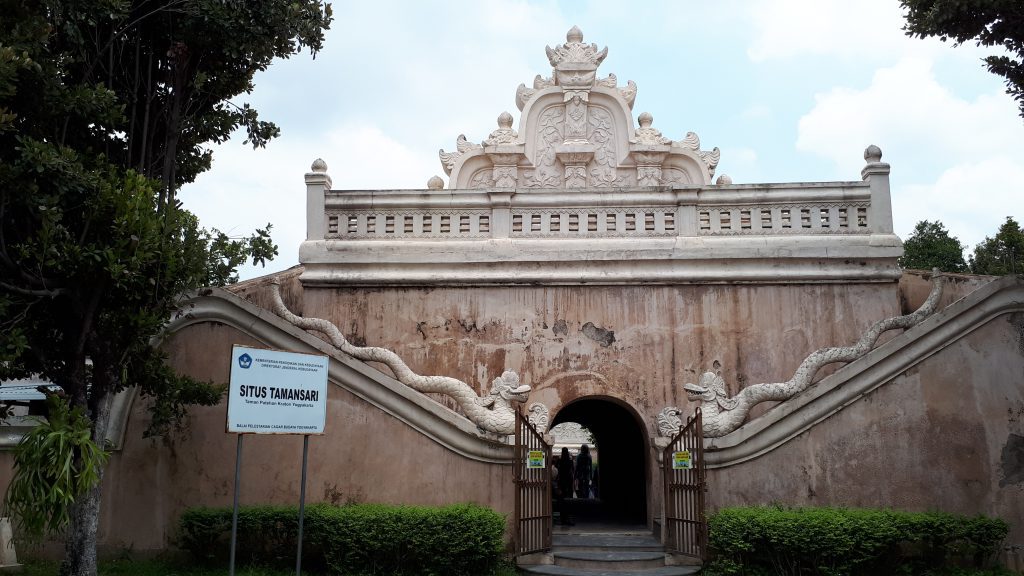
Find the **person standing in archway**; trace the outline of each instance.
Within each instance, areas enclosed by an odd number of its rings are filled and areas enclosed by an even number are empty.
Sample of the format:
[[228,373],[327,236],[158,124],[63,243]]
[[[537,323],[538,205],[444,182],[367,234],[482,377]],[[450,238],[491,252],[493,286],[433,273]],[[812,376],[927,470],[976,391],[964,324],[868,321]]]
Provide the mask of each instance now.
[[578,455],[575,469],[575,473],[577,484],[577,496],[580,498],[590,498],[590,484],[592,472],[592,460],[587,443],[583,444]]
[[572,457],[567,447],[563,447],[558,464],[558,503],[562,525],[571,525],[574,523],[571,517],[568,499],[572,499],[574,483],[574,466]]

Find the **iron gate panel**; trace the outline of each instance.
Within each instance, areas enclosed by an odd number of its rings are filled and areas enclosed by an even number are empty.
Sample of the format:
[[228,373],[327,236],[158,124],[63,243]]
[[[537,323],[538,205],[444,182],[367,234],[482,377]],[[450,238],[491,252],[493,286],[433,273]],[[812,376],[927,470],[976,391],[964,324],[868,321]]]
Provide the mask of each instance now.
[[[542,434],[517,410],[516,415],[513,478],[515,483],[514,528],[515,554],[520,555],[550,550],[552,538],[552,499],[550,474],[551,458],[551,447],[545,442]],[[530,452],[539,452],[543,454],[542,466],[530,467]]]
[[707,525],[705,511],[706,474],[704,455],[701,411],[699,407],[664,450],[663,458],[665,495],[664,500],[665,511],[664,522],[666,551],[705,560],[707,555]]

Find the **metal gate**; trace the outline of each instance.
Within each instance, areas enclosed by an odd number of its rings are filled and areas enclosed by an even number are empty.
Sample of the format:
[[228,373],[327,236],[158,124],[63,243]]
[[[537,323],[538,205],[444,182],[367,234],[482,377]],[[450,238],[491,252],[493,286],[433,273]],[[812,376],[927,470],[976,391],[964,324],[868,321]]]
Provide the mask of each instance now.
[[516,414],[513,477],[515,484],[514,528],[515,554],[520,555],[545,551],[551,549],[552,533],[552,498],[550,472],[551,460],[551,447],[545,442],[541,433],[517,410]]
[[693,416],[688,418],[686,423],[665,449],[663,453],[664,481],[665,490],[664,499],[664,534],[666,551],[705,560],[707,555],[707,525],[705,511],[706,473],[704,462],[702,423],[701,412],[699,407]]

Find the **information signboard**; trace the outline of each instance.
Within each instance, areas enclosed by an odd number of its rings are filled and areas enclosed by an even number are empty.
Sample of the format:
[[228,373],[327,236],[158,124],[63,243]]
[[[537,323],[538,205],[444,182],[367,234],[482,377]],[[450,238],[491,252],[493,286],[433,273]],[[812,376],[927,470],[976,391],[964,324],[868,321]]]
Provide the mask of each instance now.
[[231,433],[282,434],[324,434],[326,415],[328,357],[325,356],[269,350],[235,345],[232,351],[226,430]]
[[528,452],[527,463],[527,469],[544,469],[544,451],[538,450],[532,450]]
[[690,451],[684,451],[673,452],[672,469],[692,469],[693,463]]

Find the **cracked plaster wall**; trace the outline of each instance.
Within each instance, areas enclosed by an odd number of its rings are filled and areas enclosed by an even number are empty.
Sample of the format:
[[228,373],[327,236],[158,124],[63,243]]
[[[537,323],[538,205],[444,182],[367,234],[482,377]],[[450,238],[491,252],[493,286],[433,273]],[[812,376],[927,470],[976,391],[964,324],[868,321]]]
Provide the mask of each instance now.
[[351,339],[395,350],[417,373],[455,376],[484,391],[504,369],[515,369],[533,389],[529,402],[543,401],[554,414],[561,406],[585,396],[612,396],[628,403],[647,420],[648,434],[655,433],[654,416],[666,405],[679,405],[685,412],[692,409],[681,389],[685,382],[694,381],[718,359],[733,393],[746,383],[787,380],[806,355],[821,346],[853,343],[873,321],[900,314],[896,284],[829,285],[831,284],[774,286],[595,286],[439,288],[305,288],[302,303],[306,315],[329,319],[342,328]]
[[910,510],[937,510],[974,515],[979,513],[1004,518],[1012,527],[1006,544],[1024,545],[1024,335],[1018,329],[1024,322],[1024,313],[1003,314],[788,443],[752,461],[709,472],[710,507],[780,503],[791,505],[831,505],[888,507]]

